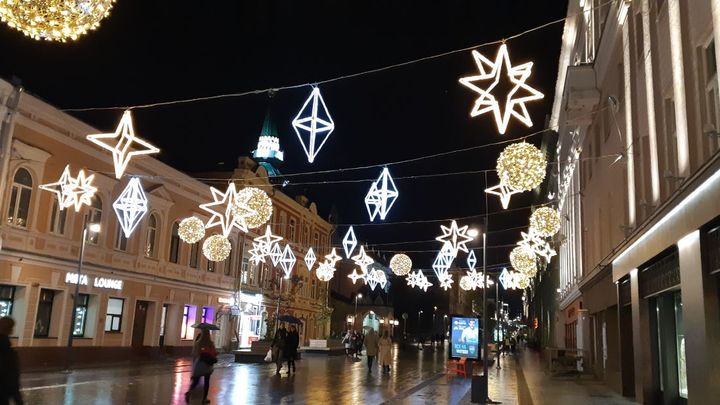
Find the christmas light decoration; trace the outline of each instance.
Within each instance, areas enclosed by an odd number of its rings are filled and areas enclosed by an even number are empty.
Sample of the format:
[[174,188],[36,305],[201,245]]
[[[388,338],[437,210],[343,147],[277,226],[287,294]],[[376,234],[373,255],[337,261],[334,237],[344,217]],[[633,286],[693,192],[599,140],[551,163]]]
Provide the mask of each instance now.
[[352,257],[352,259],[355,263],[355,264],[359,266],[361,270],[366,273],[369,266],[374,263],[373,259],[367,255],[363,246],[361,246],[358,254]]
[[381,286],[381,289],[384,289],[387,282],[386,273],[382,270],[376,269],[372,269],[367,276],[366,281],[370,288],[374,291],[378,284]]
[[283,238],[272,234],[271,227],[268,225],[264,234],[253,239],[257,244],[265,253],[265,254],[269,254],[273,245],[283,240]]
[[515,190],[509,187],[502,182],[498,185],[485,189],[485,193],[496,195],[500,197],[501,204],[503,209],[507,209],[510,203],[511,196],[515,194],[521,193],[521,191]]
[[312,271],[313,266],[316,261],[316,256],[312,248],[313,247],[310,247],[305,255],[304,260],[306,264],[308,271]]
[[[256,265],[260,263],[265,263],[265,257],[269,254],[264,250],[262,245],[255,242],[252,243],[253,248],[249,250],[251,256],[249,260],[252,263]],[[276,261],[273,261],[274,265],[276,265]],[[279,245],[275,244],[278,248],[279,250]],[[278,259],[279,261],[279,256]]]
[[476,256],[474,252],[474,250],[470,250],[470,251],[466,260],[466,262],[468,266],[469,269],[474,269],[477,262]]
[[441,278],[439,278],[440,283],[440,287],[447,291],[450,287],[451,288],[454,281],[451,274],[446,274]]
[[354,231],[353,227],[351,226],[344,237],[342,242],[345,253],[346,258],[350,259],[352,254],[357,246],[357,240]]
[[212,215],[206,226],[207,229],[216,226],[221,226],[223,236],[227,237],[234,226],[246,233],[248,229],[246,219],[256,213],[245,203],[236,199],[237,192],[234,183],[230,183],[224,193],[213,187],[209,187],[214,201],[209,203],[201,204],[199,207]]
[[516,282],[517,288],[520,289],[525,289],[529,287],[530,281],[529,277],[526,276],[522,274],[518,274],[518,278]]
[[102,20],[108,16],[115,0],[83,0],[77,1],[57,0],[30,1],[26,0],[5,0],[0,2],[0,19],[9,26],[36,40],[43,40],[64,42],[68,40],[75,40],[89,31],[96,29]]
[[505,290],[512,289],[516,289],[516,285],[515,278],[507,269],[508,268],[504,268],[498,278],[501,285]]
[[449,268],[450,268],[455,257],[453,248],[451,242],[445,242],[442,248],[436,257],[433,263],[432,267],[435,273],[440,280],[444,279],[447,275]]
[[135,177],[131,178],[124,190],[112,205],[124,234],[127,239],[132,233],[148,210],[148,201],[139,179]]
[[209,237],[205,240],[202,247],[204,256],[210,261],[219,262],[225,260],[229,255],[231,251],[231,244],[229,240],[222,235],[217,234]]
[[557,252],[552,248],[548,242],[544,241],[543,244],[533,251],[539,256],[542,256],[545,260],[545,262],[549,263],[552,257],[557,255]]
[[[253,187],[247,187],[237,192],[232,207],[233,215],[243,218],[248,228],[253,229],[259,228],[270,220],[273,210],[272,200],[268,196],[263,190]],[[243,216],[246,207],[253,211],[252,215]]]
[[314,87],[309,97],[293,121],[292,125],[311,164],[316,156],[327,140],[334,129],[334,123],[328,111],[319,89],[320,88]]
[[468,254],[469,251],[466,245],[467,243],[472,241],[474,238],[467,235],[468,227],[467,225],[458,228],[457,223],[454,219],[449,228],[443,225],[441,227],[442,235],[435,239],[443,243],[448,242],[451,244],[455,258],[460,250]]
[[530,272],[536,268],[536,258],[535,253],[531,250],[527,248],[522,246],[518,246],[511,251],[510,256],[510,262],[513,268],[521,272]]
[[533,251],[535,252],[539,250],[541,246],[546,242],[536,234],[532,228],[527,232],[521,232],[522,241],[517,242],[517,245]]
[[279,264],[283,270],[285,274],[285,279],[289,279],[293,268],[296,262],[296,258],[289,244],[284,247],[283,253],[279,261]]
[[422,270],[418,270],[414,273],[411,272],[407,277],[406,280],[409,286],[413,288],[417,287],[421,288],[426,292],[429,286],[430,288],[433,284],[428,281]]
[[183,219],[180,223],[178,229],[178,234],[181,239],[186,243],[193,244],[201,240],[205,235],[205,225],[202,220],[194,216]]
[[[460,83],[479,94],[471,113],[471,118],[485,113],[492,112],[494,116],[499,133],[504,134],[507,128],[510,118],[514,117],[527,126],[531,128],[532,122],[525,103],[543,98],[544,94],[525,84],[532,72],[533,63],[529,62],[513,67],[510,62],[507,46],[503,43],[499,49],[494,62],[487,58],[477,51],[473,50],[472,53],[480,74],[461,78]],[[513,87],[507,94],[493,95],[493,91],[502,79],[508,80]],[[486,88],[479,87],[486,82]],[[505,99],[504,106],[499,105]]]
[[481,285],[484,285],[483,277],[483,273],[479,272],[474,268],[471,268],[466,272],[473,282],[476,288]]
[[533,145],[523,141],[518,143],[512,144],[504,149],[497,161],[496,169],[501,182],[516,191],[529,191],[535,188],[541,184],[545,177],[547,161],[543,153]]
[[460,288],[466,291],[472,290],[476,289],[475,284],[470,276],[465,275],[460,278],[460,283],[459,281]]
[[379,178],[373,182],[365,198],[365,202],[371,221],[373,221],[378,214],[381,220],[385,220],[387,214],[398,197],[399,194],[392,178],[387,168],[384,168]]
[[530,224],[530,229],[534,231],[538,235],[542,237],[550,237],[554,235],[559,231],[561,226],[560,219],[560,215],[558,211],[550,207],[542,207],[537,209],[531,214],[529,222]]
[[352,273],[348,275],[348,278],[350,278],[354,285],[357,281],[357,280],[361,279],[366,282],[367,273],[365,269],[362,269],[362,273],[357,273],[357,269],[353,269]]
[[274,243],[271,248],[269,253],[267,254],[271,259],[273,266],[277,266],[283,256],[283,250],[280,246],[279,243]]
[[58,206],[62,209],[74,206],[77,213],[83,205],[91,205],[93,197],[98,189],[91,184],[94,179],[94,174],[87,177],[82,169],[78,172],[78,176],[74,179],[70,174],[70,166],[67,164],[60,178],[57,182],[40,185],[38,188],[55,193],[58,199]]
[[411,271],[412,267],[412,261],[407,255],[403,254],[396,254],[391,258],[389,266],[395,275],[401,276],[405,276]]
[[332,279],[334,275],[335,269],[333,265],[329,261],[325,261],[320,263],[316,273],[317,278],[322,281],[326,282]]
[[336,249],[332,247],[331,253],[325,256],[326,259],[329,263],[331,265],[334,267],[336,263],[342,259],[342,257],[338,255],[337,256]]
[[136,156],[158,153],[159,149],[148,142],[135,136],[131,113],[130,110],[125,110],[118,126],[114,133],[108,133],[87,135],[87,140],[113,153],[114,170],[116,178],[120,179],[125,171],[131,159]]

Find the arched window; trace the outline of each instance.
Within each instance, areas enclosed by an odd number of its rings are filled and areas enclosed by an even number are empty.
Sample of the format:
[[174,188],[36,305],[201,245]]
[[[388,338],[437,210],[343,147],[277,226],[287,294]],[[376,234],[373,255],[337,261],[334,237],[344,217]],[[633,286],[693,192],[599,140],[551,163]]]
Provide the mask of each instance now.
[[[229,255],[228,256],[225,260],[224,265],[224,275],[229,276],[231,275],[232,271],[232,260],[233,256],[232,254],[232,250],[231,250]],[[235,247],[235,242],[232,240],[230,240],[231,246]]]
[[193,243],[195,244],[190,245],[189,266],[196,269],[198,268],[199,260],[199,248],[200,242]]
[[289,220],[288,231],[288,238],[289,240],[294,242],[295,241],[296,233],[296,222],[294,218],[290,218]]
[[32,178],[29,172],[23,168],[19,168],[16,172],[13,178],[13,182],[11,190],[11,196],[8,210],[7,223],[21,227],[27,227],[28,217],[31,197],[33,184]]
[[67,215],[67,209],[61,209],[57,198],[53,198],[53,202],[51,211],[51,215],[50,232],[55,234],[62,235],[65,233],[65,226]]
[[169,255],[169,262],[174,263],[178,263],[179,255],[180,240],[179,235],[179,226],[178,222],[175,222],[172,227],[170,244]]
[[319,243],[319,234],[316,230],[316,232],[314,232],[312,248],[317,252],[323,252],[322,248]]
[[119,223],[117,223],[116,230],[115,243],[114,247],[118,250],[123,251],[127,251],[128,245],[128,240],[122,228]]
[[[96,223],[100,224],[102,220],[102,202],[101,198],[96,194],[93,199],[92,203],[88,210],[89,222],[92,223]],[[99,237],[99,233],[88,231],[87,242],[94,244],[98,244]]]
[[303,227],[303,238],[301,244],[302,242],[303,247],[307,249],[308,246],[310,241],[310,232],[308,224]]
[[156,258],[157,254],[156,243],[157,238],[158,222],[156,214],[151,214],[148,218],[148,224],[146,238],[145,257]]

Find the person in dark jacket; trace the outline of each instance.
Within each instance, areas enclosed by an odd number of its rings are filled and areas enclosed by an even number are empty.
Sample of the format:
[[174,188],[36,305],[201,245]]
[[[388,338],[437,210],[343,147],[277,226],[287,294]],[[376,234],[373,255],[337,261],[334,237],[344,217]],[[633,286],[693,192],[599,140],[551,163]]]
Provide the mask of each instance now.
[[11,346],[9,337],[12,333],[15,323],[13,319],[9,317],[2,317],[0,320],[0,404],[9,404],[9,400],[13,400],[16,405],[23,405],[23,400],[20,391],[20,386],[19,382],[20,378],[19,361],[17,353]]
[[291,323],[286,343],[285,354],[288,364],[288,373],[296,371],[295,366],[295,360],[297,356],[297,352],[299,345],[299,334],[295,326]]
[[276,375],[279,375],[281,370],[286,348],[288,336],[287,329],[286,331],[285,327],[283,323],[277,331],[273,339],[272,344],[273,355],[275,360],[276,366]]

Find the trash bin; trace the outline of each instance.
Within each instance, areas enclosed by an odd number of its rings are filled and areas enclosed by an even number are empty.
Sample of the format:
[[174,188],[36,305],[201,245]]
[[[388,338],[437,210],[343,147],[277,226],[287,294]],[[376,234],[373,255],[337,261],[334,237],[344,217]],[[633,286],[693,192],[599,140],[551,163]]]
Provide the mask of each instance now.
[[487,376],[483,375],[472,375],[471,390],[471,403],[485,403],[488,397],[488,394],[486,388],[487,387],[486,382]]

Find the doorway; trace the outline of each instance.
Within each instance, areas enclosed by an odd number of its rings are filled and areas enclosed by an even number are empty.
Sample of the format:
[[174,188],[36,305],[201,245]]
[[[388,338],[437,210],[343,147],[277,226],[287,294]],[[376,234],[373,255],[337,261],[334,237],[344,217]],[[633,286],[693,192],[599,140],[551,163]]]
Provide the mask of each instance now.
[[168,305],[169,304],[163,304],[161,314],[160,332],[159,341],[159,347],[164,347],[165,335],[165,326],[167,317]]
[[145,301],[136,301],[135,313],[134,318],[133,324],[132,343],[132,348],[139,348],[143,347],[144,343],[145,331],[149,302]]

